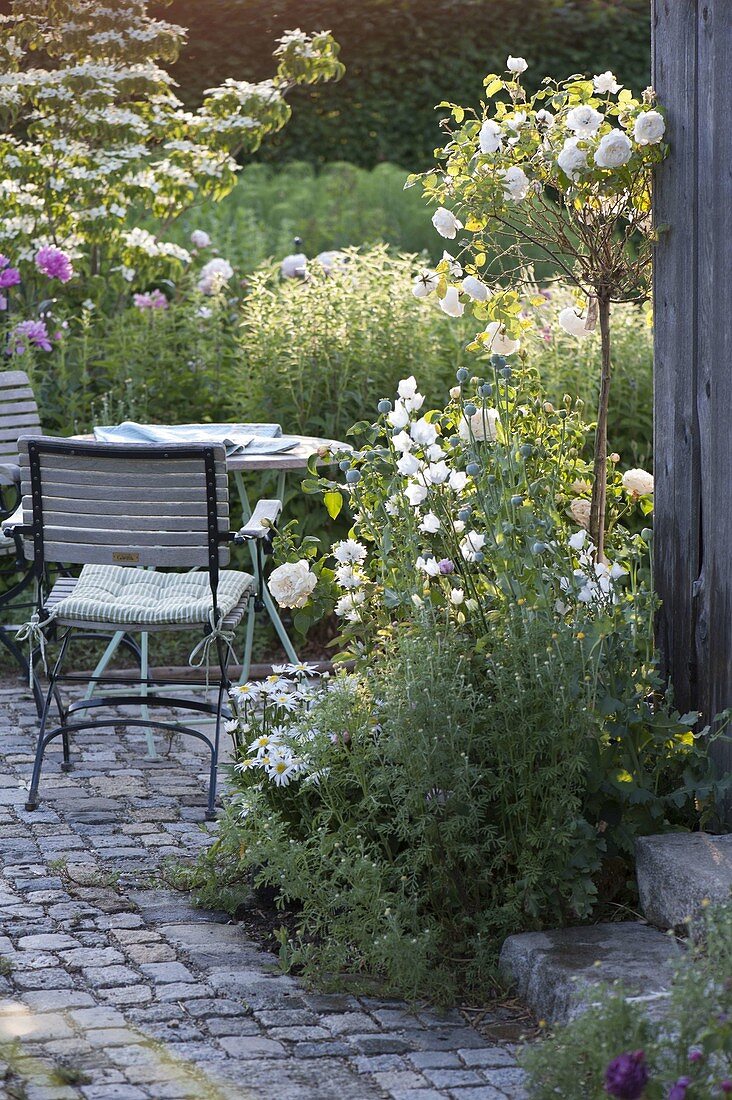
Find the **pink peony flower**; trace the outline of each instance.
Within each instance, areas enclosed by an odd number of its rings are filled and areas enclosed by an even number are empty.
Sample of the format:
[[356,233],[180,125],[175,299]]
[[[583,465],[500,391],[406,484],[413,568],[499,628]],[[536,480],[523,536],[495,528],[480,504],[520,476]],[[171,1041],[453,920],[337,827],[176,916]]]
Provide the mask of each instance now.
[[70,257],[60,249],[52,246],[44,246],[36,253],[35,263],[38,270],[49,278],[56,279],[63,283],[69,282],[74,273]]

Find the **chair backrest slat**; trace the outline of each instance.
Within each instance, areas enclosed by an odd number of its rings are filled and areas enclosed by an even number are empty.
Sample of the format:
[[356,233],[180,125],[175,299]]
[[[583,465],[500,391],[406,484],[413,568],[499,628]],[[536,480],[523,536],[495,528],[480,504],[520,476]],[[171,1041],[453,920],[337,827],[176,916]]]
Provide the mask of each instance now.
[[0,371],[0,462],[3,458],[17,461],[18,448],[17,441],[21,435],[40,432],[40,421],[36,400],[27,375],[21,371]]
[[23,500],[23,522],[35,532],[25,542],[27,556],[38,559],[39,550],[45,560],[79,564],[105,564],[191,567],[211,565],[211,538],[215,539],[214,556],[220,565],[228,563],[228,546],[219,540],[229,529],[229,506],[224,446],[184,444],[126,444],[90,443],[37,437],[22,437],[19,444]]

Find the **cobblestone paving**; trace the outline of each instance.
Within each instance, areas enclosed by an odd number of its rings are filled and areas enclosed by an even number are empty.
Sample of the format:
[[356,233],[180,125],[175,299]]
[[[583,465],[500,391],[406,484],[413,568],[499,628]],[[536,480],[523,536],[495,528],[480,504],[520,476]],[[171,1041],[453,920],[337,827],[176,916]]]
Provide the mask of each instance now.
[[141,732],[123,728],[82,734],[72,747],[75,770],[68,775],[59,771],[60,749],[52,744],[42,778],[40,807],[32,814],[23,810],[37,725],[34,712],[20,685],[5,682],[0,693],[0,1096],[45,1100],[229,1100],[439,1100],[497,1100],[524,1095],[510,1044],[490,1045],[455,1012],[442,1017],[391,1001],[311,993],[297,980],[277,972],[276,961],[222,914],[193,909],[184,895],[156,886],[155,873],[164,857],[189,858],[206,845],[215,826],[203,824],[205,759],[196,743],[159,739],[162,761],[146,761]]

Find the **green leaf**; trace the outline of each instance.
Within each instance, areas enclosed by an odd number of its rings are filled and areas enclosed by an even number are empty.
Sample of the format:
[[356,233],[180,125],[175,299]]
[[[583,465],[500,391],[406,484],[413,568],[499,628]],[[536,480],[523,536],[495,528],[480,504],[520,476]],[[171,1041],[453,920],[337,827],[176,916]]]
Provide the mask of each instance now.
[[324,498],[325,506],[331,519],[335,520],[341,512],[343,505],[343,499],[340,492],[329,491],[325,493]]

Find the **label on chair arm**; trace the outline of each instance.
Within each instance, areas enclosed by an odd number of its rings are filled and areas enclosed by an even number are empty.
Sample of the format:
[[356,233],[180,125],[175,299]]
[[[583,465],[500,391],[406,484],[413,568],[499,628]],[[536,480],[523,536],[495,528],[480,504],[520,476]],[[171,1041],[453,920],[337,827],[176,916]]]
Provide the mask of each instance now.
[[140,559],[140,554],[136,552],[132,552],[114,551],[112,554],[112,561],[119,563],[138,563]]

